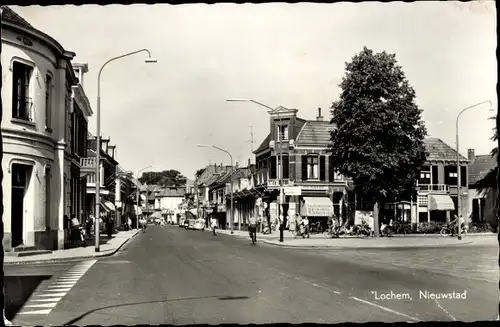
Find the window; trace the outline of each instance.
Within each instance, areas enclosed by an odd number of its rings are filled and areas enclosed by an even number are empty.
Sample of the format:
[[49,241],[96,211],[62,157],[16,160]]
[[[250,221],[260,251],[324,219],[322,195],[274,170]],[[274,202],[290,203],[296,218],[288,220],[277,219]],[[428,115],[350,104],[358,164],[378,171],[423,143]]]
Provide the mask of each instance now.
[[458,173],[454,172],[449,172],[449,175],[447,175],[451,178],[458,178]]
[[276,156],[271,156],[269,159],[270,163],[269,178],[272,179],[276,179],[277,177],[277,163]]
[[278,126],[278,141],[282,140],[284,141],[288,140],[288,126]]
[[51,212],[50,210],[51,200],[50,193],[51,195],[50,184],[51,174],[50,167],[46,166],[48,167],[45,167],[45,223],[46,227],[50,227],[50,221],[51,223],[50,216]]
[[49,130],[51,129],[52,107],[52,76],[48,74],[46,75],[45,86],[45,128]]
[[319,163],[318,156],[310,156],[308,157],[307,158],[307,179],[318,179],[319,175]]
[[[283,155],[283,179],[286,179],[290,178],[289,169],[289,159],[288,155]],[[281,175],[281,165],[280,156],[278,156],[278,160],[277,175],[278,179]]]
[[19,119],[27,121],[32,121],[31,108],[32,110],[32,101],[29,90],[30,82],[33,70],[33,68],[27,65],[17,62],[13,62],[13,82],[12,105],[12,118]]

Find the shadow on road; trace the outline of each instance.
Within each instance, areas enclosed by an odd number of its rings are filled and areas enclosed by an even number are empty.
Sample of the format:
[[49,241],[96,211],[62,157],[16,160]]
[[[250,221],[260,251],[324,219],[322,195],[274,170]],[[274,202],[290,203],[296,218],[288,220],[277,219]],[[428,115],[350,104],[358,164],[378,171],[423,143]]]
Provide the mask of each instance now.
[[5,294],[5,314],[7,319],[12,320],[15,315],[16,315],[26,302],[34,291],[42,282],[51,278],[51,275],[32,275],[30,276],[4,276]]
[[108,306],[91,310],[71,320],[66,323],[62,324],[62,326],[66,326],[75,325],[78,321],[91,314],[99,311],[108,309],[113,308],[129,306],[140,305],[145,304],[164,303],[182,301],[200,300],[201,299],[217,298],[219,300],[245,300],[250,298],[246,296],[205,296],[203,297],[194,297],[171,299],[167,299],[152,301],[138,302],[132,303],[128,303],[113,305]]

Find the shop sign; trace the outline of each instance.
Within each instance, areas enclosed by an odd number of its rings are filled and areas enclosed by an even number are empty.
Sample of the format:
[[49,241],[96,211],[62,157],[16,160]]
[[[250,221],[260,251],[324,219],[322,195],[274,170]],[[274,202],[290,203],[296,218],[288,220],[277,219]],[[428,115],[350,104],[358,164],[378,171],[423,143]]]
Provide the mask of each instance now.
[[302,188],[299,186],[289,186],[283,188],[285,195],[290,196],[300,196],[302,193]]

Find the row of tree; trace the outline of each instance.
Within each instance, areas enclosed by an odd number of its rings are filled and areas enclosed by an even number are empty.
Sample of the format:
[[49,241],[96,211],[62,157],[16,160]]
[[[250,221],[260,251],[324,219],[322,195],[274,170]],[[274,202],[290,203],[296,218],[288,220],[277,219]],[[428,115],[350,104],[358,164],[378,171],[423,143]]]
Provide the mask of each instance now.
[[179,171],[175,170],[166,170],[159,172],[144,172],[139,179],[142,185],[145,183],[149,185],[157,185],[169,187],[181,187],[186,184],[187,178],[180,173]]

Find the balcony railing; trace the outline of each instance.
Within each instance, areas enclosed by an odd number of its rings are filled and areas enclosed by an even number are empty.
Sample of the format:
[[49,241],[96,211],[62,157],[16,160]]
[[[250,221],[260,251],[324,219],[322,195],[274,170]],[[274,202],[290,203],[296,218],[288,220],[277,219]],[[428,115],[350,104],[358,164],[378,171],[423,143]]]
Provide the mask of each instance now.
[[449,186],[445,184],[419,184],[418,183],[417,188],[420,192],[436,192],[445,193],[449,192]]
[[80,161],[80,165],[82,169],[95,169],[96,165],[95,166],[96,160],[96,158],[81,158]]

